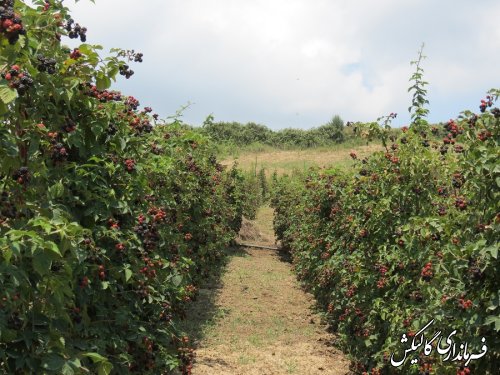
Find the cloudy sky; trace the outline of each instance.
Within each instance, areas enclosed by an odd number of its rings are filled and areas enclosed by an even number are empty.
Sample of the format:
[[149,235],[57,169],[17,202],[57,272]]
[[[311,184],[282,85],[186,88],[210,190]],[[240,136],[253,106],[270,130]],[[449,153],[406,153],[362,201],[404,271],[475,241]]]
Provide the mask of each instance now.
[[66,1],[76,21],[89,28],[88,43],[103,45],[106,51],[114,46],[144,52],[144,62],[131,67],[136,73],[130,80],[120,79],[115,87],[138,98],[144,106],[151,106],[163,117],[171,116],[184,105],[192,103],[183,113],[183,120],[194,125],[201,124],[208,114],[213,114],[218,121],[258,122],[275,129],[290,127],[308,128],[323,124],[337,113],[346,121],[371,121],[390,112],[399,113],[394,126],[406,125],[409,120],[408,108],[410,104],[409,79],[414,69],[409,63],[416,58],[421,44],[425,43],[423,68],[428,82],[429,120],[435,122],[447,120],[465,109],[477,110],[480,101],[490,87],[500,88],[500,1],[496,0],[144,0],[96,0],[95,4],[85,0],[77,3]]

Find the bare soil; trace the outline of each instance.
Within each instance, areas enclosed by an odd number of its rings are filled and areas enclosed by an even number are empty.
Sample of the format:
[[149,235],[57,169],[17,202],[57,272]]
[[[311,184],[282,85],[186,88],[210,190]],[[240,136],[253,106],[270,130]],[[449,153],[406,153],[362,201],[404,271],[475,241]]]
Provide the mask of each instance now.
[[[223,375],[334,374],[348,374],[349,360],[334,347],[335,338],[314,311],[314,298],[301,289],[285,256],[276,251],[250,248],[244,249],[240,248],[234,250],[220,280],[215,281],[201,290],[198,299],[192,306],[185,328],[195,340],[196,348],[196,357],[193,371],[193,375],[208,375],[219,374]],[[263,208],[253,225],[254,229],[246,228],[253,235],[258,232],[257,238],[261,244],[274,245],[269,219],[273,217],[271,209]]]

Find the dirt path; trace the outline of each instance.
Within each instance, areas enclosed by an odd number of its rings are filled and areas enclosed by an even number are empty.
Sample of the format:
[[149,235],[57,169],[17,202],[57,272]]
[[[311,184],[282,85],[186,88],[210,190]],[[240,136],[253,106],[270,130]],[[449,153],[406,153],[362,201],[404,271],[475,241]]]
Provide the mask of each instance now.
[[[197,340],[196,359],[193,371],[193,375],[225,375],[328,374],[348,374],[348,360],[331,345],[335,337],[327,333],[319,318],[311,309],[314,303],[312,296],[305,293],[301,290],[291,270],[291,265],[287,262],[275,251],[249,248],[244,250],[238,250],[231,258],[220,281],[202,290],[190,313],[190,321],[186,322],[186,327],[196,328],[198,334],[194,334]],[[255,223],[257,227],[269,225],[269,209],[263,209]],[[273,245],[274,241],[269,238],[269,230],[264,230],[258,242]]]

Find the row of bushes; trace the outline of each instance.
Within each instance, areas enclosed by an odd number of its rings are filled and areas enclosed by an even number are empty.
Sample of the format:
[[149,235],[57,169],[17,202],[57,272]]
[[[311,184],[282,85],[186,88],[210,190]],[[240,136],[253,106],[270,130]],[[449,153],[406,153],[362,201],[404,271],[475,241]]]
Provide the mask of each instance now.
[[[387,150],[358,161],[352,171],[344,172],[333,169],[312,171],[301,178],[282,178],[274,189],[272,204],[275,210],[275,230],[284,247],[291,252],[296,273],[305,286],[313,292],[332,326],[339,335],[342,347],[353,358],[353,370],[358,373],[453,374],[496,374],[500,356],[499,284],[500,190],[499,150],[500,134],[500,110],[492,107],[500,91],[494,90],[481,102],[480,113],[463,112],[460,117],[447,123],[445,137],[438,141],[431,137],[432,129],[425,120],[424,95],[415,102],[414,121],[399,137],[385,138]],[[440,330],[444,337],[441,347],[447,348],[446,338],[456,329],[457,333],[452,338],[457,350],[450,359],[436,353],[437,339],[424,353],[424,344],[412,352],[411,345],[422,338],[414,336],[433,319],[433,324],[423,333],[428,341]],[[467,358],[456,358],[456,354],[464,352],[461,343],[468,343],[468,353],[481,354],[487,344],[486,356],[468,363]],[[391,357],[396,362],[406,357],[407,348],[409,353],[404,365],[395,368],[391,364]],[[383,136],[388,128],[387,122],[382,128],[367,130]],[[419,364],[411,365],[415,358]]]
[[188,340],[175,326],[184,317],[186,304],[196,296],[196,286],[213,268],[222,256],[222,251],[240,229],[242,213],[252,208],[245,200],[244,176],[235,168],[226,171],[213,155],[214,149],[208,139],[178,123],[164,124],[147,107],[141,110],[136,99],[108,89],[118,73],[128,78],[132,75],[129,64],[142,61],[142,55],[131,51],[114,50],[109,58],[98,56],[99,46],[84,44],[72,51],[60,43],[63,37],[86,39],[86,29],[74,22],[61,1],[33,1],[32,7],[21,1],[2,0],[0,4],[0,117],[0,372],[12,374],[85,374],[169,373],[178,367],[186,374],[190,373],[193,353]]
[[252,123],[243,124],[236,122],[214,122],[213,117],[209,117],[205,122],[201,128],[194,128],[197,130],[210,137],[216,142],[222,144],[228,143],[238,146],[246,146],[254,144],[258,144],[270,146],[278,148],[287,148],[291,147],[302,148],[307,148],[325,146],[331,145],[343,142],[351,132],[345,129],[343,121],[339,116],[335,116],[325,125],[307,130],[290,128],[274,131],[263,125]]

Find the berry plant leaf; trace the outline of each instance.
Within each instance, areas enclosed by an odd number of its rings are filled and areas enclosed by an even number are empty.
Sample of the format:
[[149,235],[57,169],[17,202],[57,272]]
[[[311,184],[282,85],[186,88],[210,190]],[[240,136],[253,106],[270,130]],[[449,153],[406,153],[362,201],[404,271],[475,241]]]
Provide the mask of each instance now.
[[[16,90],[8,87],[9,86],[4,85],[0,85],[0,99],[4,104],[8,104],[15,100],[18,96],[18,94]],[[1,112],[1,107],[0,110]]]

